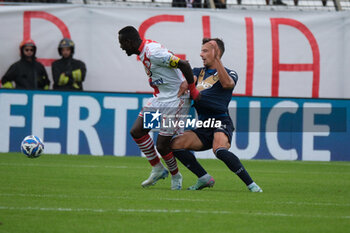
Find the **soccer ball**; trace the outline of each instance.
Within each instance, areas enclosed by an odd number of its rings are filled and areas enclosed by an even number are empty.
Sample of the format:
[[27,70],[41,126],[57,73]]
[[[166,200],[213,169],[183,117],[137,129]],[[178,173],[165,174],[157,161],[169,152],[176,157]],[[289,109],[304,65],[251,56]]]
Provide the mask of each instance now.
[[44,145],[42,141],[39,137],[32,135],[31,135],[24,138],[21,144],[21,151],[29,158],[36,158],[40,156],[44,149]]

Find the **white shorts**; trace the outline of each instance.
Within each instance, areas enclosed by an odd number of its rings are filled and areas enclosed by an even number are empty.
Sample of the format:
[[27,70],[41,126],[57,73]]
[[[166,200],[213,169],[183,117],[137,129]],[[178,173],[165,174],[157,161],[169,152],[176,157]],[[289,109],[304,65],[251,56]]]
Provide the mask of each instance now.
[[173,101],[167,102],[159,102],[156,97],[150,98],[139,114],[139,118],[140,117],[144,118],[144,114],[148,114],[148,112],[155,112],[159,111],[160,115],[159,122],[159,127],[153,129],[159,129],[159,135],[166,136],[173,136],[183,134],[185,128],[178,122],[185,122],[188,117],[190,107],[190,103],[189,95],[184,95],[179,98]]

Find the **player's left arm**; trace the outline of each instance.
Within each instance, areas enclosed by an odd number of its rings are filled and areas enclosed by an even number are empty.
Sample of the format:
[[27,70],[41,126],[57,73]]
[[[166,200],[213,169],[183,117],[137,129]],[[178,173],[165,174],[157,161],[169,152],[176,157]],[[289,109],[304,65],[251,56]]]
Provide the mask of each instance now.
[[227,72],[222,63],[220,59],[217,63],[221,64],[217,66],[217,69],[219,80],[221,84],[224,89],[233,89],[235,87],[235,83],[233,79],[231,77]]
[[213,48],[213,55],[215,59],[215,64],[219,79],[219,80],[221,84],[224,89],[233,89],[235,86],[235,82],[227,72],[221,60],[220,51],[216,42],[214,41],[210,41],[211,44]]

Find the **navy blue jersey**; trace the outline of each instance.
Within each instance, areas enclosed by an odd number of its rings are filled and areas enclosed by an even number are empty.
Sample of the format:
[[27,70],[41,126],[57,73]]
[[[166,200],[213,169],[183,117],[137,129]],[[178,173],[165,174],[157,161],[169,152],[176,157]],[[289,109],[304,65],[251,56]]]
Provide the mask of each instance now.
[[[201,96],[200,100],[195,102],[194,107],[195,107],[199,117],[199,119],[216,118],[223,116],[228,116],[228,105],[231,99],[232,95],[233,89],[224,89],[221,84],[217,75],[216,69],[209,69],[202,67],[204,68],[193,68],[193,74],[198,77],[197,82],[196,88],[200,91]],[[225,68],[230,77],[233,79],[235,84],[237,84],[238,76],[236,72],[232,70]]]

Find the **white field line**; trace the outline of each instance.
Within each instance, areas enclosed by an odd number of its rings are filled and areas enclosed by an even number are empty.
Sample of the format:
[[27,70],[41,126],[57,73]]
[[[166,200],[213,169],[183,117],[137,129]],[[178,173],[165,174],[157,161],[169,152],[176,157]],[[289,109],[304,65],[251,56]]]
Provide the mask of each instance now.
[[[26,163],[0,163],[0,166],[4,166],[23,167],[41,167],[72,168],[103,168],[124,169],[145,169],[145,167],[129,166],[116,166],[108,165],[104,166],[90,165],[78,165],[56,164],[46,164]],[[298,174],[333,174],[346,175],[350,175],[350,172],[346,172],[342,171],[338,172],[326,172],[322,171],[318,172],[310,171],[298,171]],[[254,173],[276,174],[293,174],[296,172],[294,171],[277,171],[269,170],[271,171],[254,170]],[[227,168],[223,167],[224,168],[210,169],[210,171],[214,171],[227,172],[228,170]]]
[[279,217],[287,217],[310,218],[315,218],[338,219],[350,219],[350,216],[334,216],[312,215],[304,215],[283,213],[265,212],[248,212],[230,211],[220,210],[216,211],[206,210],[201,210],[179,209],[126,209],[122,208],[116,209],[103,209],[81,208],[74,208],[52,207],[22,207],[4,206],[0,206],[0,210],[28,211],[42,211],[65,212],[85,212],[104,213],[108,212],[108,213],[112,212],[131,213],[163,213],[178,214],[176,213],[183,214],[213,214],[218,215],[216,214],[227,215],[249,215],[256,216]]
[[45,207],[14,207],[4,206],[0,206],[0,210],[33,210],[46,211],[65,212],[107,212],[106,210],[100,209],[81,208],[65,208],[57,207],[59,208]]
[[[58,164],[44,164],[26,163],[0,163],[0,166],[4,166],[25,167],[45,167],[70,168],[114,168],[121,169],[130,168],[126,166],[113,166],[109,165],[105,166],[89,165],[76,165]],[[141,168],[140,166],[139,168]]]
[[[114,199],[131,200],[138,199],[134,198],[125,196],[88,196],[75,195],[55,194],[28,194],[0,193],[0,197],[10,197],[43,198],[52,198],[75,199],[73,198],[82,199]],[[289,205],[297,205],[304,206],[302,205],[315,206],[334,206],[345,207],[350,206],[350,203],[337,203],[323,202],[325,203],[319,202],[295,202],[291,201],[283,202],[265,201],[260,204]],[[175,201],[184,202],[184,201],[191,202],[220,202],[220,200],[206,199],[200,199],[194,198],[196,199],[186,198],[154,198],[149,200]],[[243,202],[240,200],[230,200],[230,202],[241,203]]]
[[[338,206],[343,207],[350,206],[350,203],[326,203],[308,202],[291,202],[293,201],[283,202],[265,201],[259,203],[264,204],[271,204],[290,205],[302,205],[321,206]],[[214,202],[219,202],[219,200],[207,199],[201,199],[195,200],[197,199],[176,198],[158,198],[158,200],[178,201],[195,201]],[[230,202],[241,203],[243,202],[240,200],[230,200]]]
[[[113,199],[130,200],[134,200],[139,199],[125,196],[89,196],[75,195],[55,194],[18,194],[4,193],[0,193],[0,198],[1,196],[6,197],[15,197],[36,198],[52,198],[73,199]],[[177,198],[160,198],[156,198],[146,199],[149,200],[154,200],[173,201],[177,201],[184,202],[182,201],[195,202],[218,202],[218,200],[201,199],[197,199]]]
[[244,162],[243,163],[247,161],[253,161],[257,163],[272,163],[275,161],[277,161],[282,162],[286,164],[291,163],[294,165],[317,165],[336,166],[350,166],[350,165],[349,161],[311,161],[293,160],[272,160],[268,159],[264,160],[248,160],[242,159],[240,160]]
[[[264,170],[254,169],[253,172],[256,173],[273,174],[302,174],[317,175],[321,174],[322,175],[336,175],[334,174],[341,175],[350,175],[350,172],[346,172],[342,171],[334,172],[316,171],[292,171],[294,170],[286,171],[276,171],[272,170],[268,171]],[[212,168],[211,170],[213,170]]]

